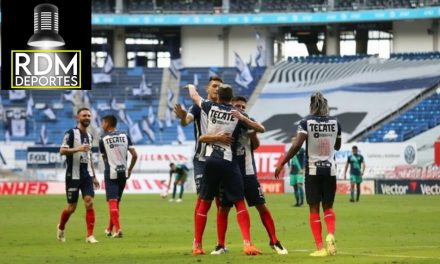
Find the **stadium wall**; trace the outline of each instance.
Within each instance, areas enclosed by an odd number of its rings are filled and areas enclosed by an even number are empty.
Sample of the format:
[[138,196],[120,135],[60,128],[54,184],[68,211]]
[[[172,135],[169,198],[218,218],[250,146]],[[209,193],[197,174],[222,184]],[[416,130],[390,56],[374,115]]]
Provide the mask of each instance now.
[[[438,33],[433,32],[438,32],[438,25],[431,20],[422,20],[417,22],[411,21],[397,21],[393,22],[393,33],[394,37],[393,44],[393,52],[397,53],[406,52],[423,52],[438,51]],[[437,28],[437,30],[433,30],[433,25]]]
[[239,26],[223,27],[213,26],[183,26],[181,32],[182,60],[184,67],[209,67],[213,66],[222,67],[235,67],[235,51],[247,64],[252,57],[252,65],[255,65],[256,47],[256,32],[259,32],[264,42],[266,53],[266,63],[269,64],[273,61],[273,40],[267,27]]

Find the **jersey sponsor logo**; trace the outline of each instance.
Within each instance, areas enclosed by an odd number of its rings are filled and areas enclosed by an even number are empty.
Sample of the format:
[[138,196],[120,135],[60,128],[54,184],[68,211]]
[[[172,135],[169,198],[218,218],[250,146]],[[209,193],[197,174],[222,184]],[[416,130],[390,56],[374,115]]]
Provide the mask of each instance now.
[[232,112],[223,111],[219,111],[212,109],[211,110],[209,114],[209,118],[213,124],[227,124],[235,121],[235,117],[230,113]]
[[110,148],[113,148],[120,145],[124,145],[126,142],[126,137],[124,136],[115,136],[104,139],[107,145],[108,144]]
[[416,154],[416,152],[413,146],[410,145],[406,147],[404,151],[404,156],[405,160],[408,164],[412,164],[414,162]]
[[424,184],[420,184],[420,186],[422,194],[427,195],[440,195],[440,186],[438,184],[432,185]]
[[320,124],[314,123],[309,123],[309,128],[311,132],[336,132],[336,124],[334,123],[335,124],[318,123]]
[[394,185],[382,184],[381,185],[381,190],[383,194],[398,195],[400,195],[407,194],[409,187],[406,185],[392,184]]

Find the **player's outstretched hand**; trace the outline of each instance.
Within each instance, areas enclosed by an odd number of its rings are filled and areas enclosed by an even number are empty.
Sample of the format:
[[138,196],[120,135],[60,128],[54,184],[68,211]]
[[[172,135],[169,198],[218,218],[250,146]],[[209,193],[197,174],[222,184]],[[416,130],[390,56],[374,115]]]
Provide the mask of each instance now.
[[275,170],[275,179],[279,179],[279,176],[283,168],[283,166],[279,165],[278,164]]
[[174,108],[174,112],[179,119],[184,120],[186,117],[187,113],[180,104],[175,104]]
[[93,183],[95,190],[98,190],[100,187],[99,181],[97,180],[96,176],[93,176]]

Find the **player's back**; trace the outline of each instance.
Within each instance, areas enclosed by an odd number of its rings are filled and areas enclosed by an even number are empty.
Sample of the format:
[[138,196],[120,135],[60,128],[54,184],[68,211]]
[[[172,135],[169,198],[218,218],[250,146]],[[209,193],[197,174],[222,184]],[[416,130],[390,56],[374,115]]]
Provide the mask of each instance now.
[[315,175],[317,174],[317,164],[320,166],[325,166],[331,168],[331,175],[336,175],[336,169],[334,159],[335,150],[334,148],[337,138],[340,137],[341,131],[339,123],[335,117],[325,116],[318,116],[310,115],[301,120],[300,123],[298,132],[307,134],[306,145],[306,174]]
[[127,163],[128,149],[132,144],[129,136],[124,132],[116,131],[112,131],[114,132],[105,133],[102,137],[99,144],[101,153],[104,155],[105,169],[105,173],[110,173],[110,177],[115,178],[118,172],[125,172],[127,167]]
[[236,147],[238,138],[243,128],[243,124],[237,118],[232,115],[232,111],[235,110],[232,105],[221,103],[215,103],[207,101],[202,102],[202,108],[207,114],[207,134],[211,134],[214,135],[220,133],[227,133],[231,135],[234,139],[233,145],[229,145],[219,142],[214,143],[208,145],[206,149],[206,156],[216,157],[231,161],[232,161]]

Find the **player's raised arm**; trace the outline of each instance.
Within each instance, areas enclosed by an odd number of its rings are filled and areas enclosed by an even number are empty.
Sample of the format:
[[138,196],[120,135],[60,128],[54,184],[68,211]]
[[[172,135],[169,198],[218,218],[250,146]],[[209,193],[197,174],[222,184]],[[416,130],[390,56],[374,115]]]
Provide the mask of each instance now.
[[239,111],[235,110],[234,110],[230,112],[232,113],[232,115],[237,118],[244,123],[248,127],[255,130],[256,132],[260,133],[264,133],[265,131],[265,127],[260,123],[256,121],[251,120],[251,119],[244,115]]
[[188,112],[182,108],[183,107],[179,104],[175,104],[174,108],[174,112],[176,115],[180,120],[180,124],[183,126],[185,126],[191,123],[193,120],[194,119],[192,115],[188,115]]
[[298,134],[295,141],[294,141],[288,151],[285,155],[283,160],[282,161],[279,165],[277,165],[275,172],[275,178],[278,179],[279,177],[279,175],[283,168],[284,164],[291,160],[294,155],[300,150],[303,143],[306,139],[307,138],[307,134],[303,133],[298,133]]
[[201,107],[201,102],[202,104],[203,99],[198,93],[195,86],[191,84],[189,84],[184,87],[185,88],[189,90],[189,94],[194,103],[200,107]]

